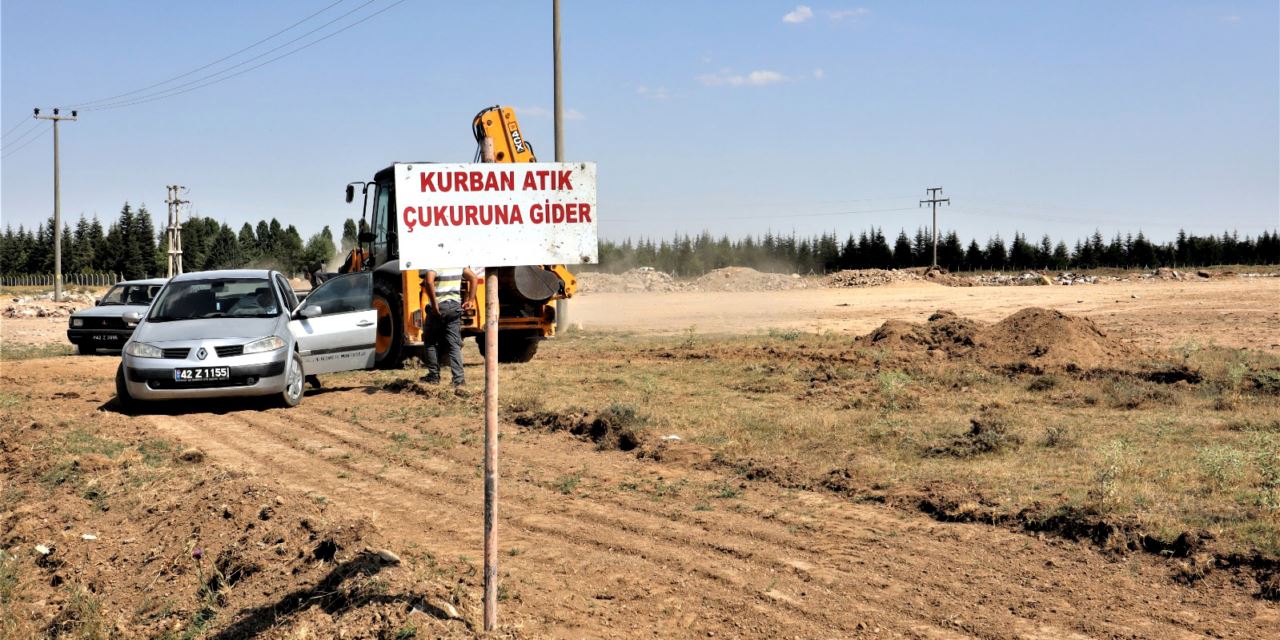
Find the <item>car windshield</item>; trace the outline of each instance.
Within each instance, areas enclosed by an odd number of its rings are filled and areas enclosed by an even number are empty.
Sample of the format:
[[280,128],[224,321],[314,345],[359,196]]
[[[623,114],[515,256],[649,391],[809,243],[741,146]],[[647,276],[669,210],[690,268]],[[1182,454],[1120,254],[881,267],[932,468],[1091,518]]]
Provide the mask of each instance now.
[[160,288],[158,285],[132,284],[122,284],[114,286],[101,300],[100,306],[119,305],[149,305]]
[[268,280],[264,278],[226,278],[222,279],[192,280],[173,282],[167,287],[153,307],[147,321],[154,322],[211,318],[253,318],[274,317],[280,313],[278,302]]

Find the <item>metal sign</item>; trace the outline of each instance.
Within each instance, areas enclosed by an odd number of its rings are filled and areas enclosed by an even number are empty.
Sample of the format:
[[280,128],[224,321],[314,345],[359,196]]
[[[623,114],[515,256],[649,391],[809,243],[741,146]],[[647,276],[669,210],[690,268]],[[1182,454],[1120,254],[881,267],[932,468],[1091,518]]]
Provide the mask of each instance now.
[[412,164],[395,164],[398,242],[402,270],[465,265],[502,266],[597,263],[596,163],[535,163],[503,164],[490,163]]

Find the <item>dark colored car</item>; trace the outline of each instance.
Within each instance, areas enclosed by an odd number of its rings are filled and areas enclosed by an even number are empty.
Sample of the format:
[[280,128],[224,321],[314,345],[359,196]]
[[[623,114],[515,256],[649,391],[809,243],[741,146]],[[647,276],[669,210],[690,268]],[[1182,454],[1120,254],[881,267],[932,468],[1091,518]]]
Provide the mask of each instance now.
[[67,333],[69,341],[77,345],[79,353],[86,355],[94,354],[99,349],[122,349],[132,334],[136,326],[125,321],[123,315],[133,312],[145,315],[147,309],[168,279],[162,278],[120,282],[115,285],[92,307],[74,312],[70,317]]

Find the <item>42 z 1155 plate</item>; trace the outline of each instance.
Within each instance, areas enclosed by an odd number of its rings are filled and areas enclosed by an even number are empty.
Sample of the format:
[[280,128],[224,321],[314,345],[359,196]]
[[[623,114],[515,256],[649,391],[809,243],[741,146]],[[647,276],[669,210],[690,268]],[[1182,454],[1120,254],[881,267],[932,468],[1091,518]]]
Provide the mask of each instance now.
[[204,368],[183,368],[174,370],[174,380],[181,382],[211,381],[226,380],[230,378],[229,371],[229,367],[208,367]]

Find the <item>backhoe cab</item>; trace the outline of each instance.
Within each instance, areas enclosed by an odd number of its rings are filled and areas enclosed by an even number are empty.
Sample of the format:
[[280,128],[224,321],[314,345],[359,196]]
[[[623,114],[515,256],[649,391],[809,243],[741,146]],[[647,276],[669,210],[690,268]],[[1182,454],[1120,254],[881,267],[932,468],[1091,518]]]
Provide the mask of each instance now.
[[[363,200],[357,246],[352,249],[338,273],[372,270],[374,277],[373,305],[377,313],[375,360],[378,368],[394,368],[423,346],[427,301],[422,285],[426,271],[400,271],[394,172],[394,164],[377,172],[371,181],[352,182],[346,186],[345,200],[352,204],[358,188]],[[535,354],[540,341],[555,334],[555,300],[572,297],[576,289],[576,280],[563,264],[498,268],[500,286],[499,355],[500,362],[528,362]],[[496,106],[481,111],[473,120],[472,128],[477,144],[476,161],[507,162],[537,162],[531,145],[522,135],[512,108]],[[485,288],[483,277],[476,288],[476,309],[465,313],[461,333],[477,337],[477,343],[483,352]],[[317,272],[312,273],[313,286],[330,275]],[[437,265],[441,267],[484,267],[480,265]]]

